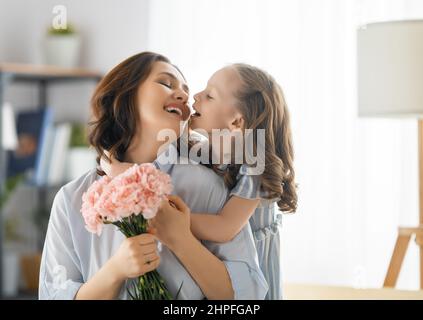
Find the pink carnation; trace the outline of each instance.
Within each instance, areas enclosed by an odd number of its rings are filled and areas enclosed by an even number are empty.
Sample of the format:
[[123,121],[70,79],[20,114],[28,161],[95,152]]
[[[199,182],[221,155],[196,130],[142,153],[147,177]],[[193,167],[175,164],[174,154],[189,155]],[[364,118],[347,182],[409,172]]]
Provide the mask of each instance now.
[[82,198],[82,206],[81,211],[86,224],[86,229],[93,233],[101,234],[103,222],[102,217],[97,205],[101,196],[111,180],[109,177],[105,176],[99,180],[95,181],[83,195]]
[[172,191],[171,177],[155,168],[153,164],[142,164],[140,165],[134,165],[123,173],[112,179],[106,176],[94,182],[83,196],[83,202],[81,211],[85,221],[87,230],[100,235],[102,230],[103,221],[114,222],[130,216],[142,214],[145,219],[149,219],[154,217],[162,200]]

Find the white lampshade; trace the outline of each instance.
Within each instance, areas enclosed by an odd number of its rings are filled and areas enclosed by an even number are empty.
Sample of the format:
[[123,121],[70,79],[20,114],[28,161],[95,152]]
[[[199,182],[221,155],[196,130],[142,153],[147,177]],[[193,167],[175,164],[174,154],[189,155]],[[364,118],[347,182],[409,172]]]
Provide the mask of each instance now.
[[413,21],[401,21],[374,23],[363,26],[358,29],[357,39],[358,87],[358,106],[359,116],[404,117],[414,117],[423,118],[423,20],[415,20]]

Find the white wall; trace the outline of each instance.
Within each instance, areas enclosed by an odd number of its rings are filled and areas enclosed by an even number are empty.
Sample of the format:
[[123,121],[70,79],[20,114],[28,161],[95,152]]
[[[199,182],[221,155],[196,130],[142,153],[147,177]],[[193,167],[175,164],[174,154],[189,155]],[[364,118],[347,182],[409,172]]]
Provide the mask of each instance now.
[[89,1],[75,0],[54,1],[50,0],[39,1],[35,0],[0,0],[0,61],[35,63],[42,62],[42,50],[41,46],[44,35],[54,16],[52,10],[55,5],[64,5],[67,9],[68,22],[72,23],[80,32],[83,38],[83,45],[81,66],[106,71],[117,63],[130,55],[145,49],[147,41],[147,32],[149,0],[127,0],[123,1],[109,0],[93,0]]
[[[58,1],[46,0],[42,1],[30,0],[0,0],[0,62],[43,63],[43,42],[47,28],[51,25],[54,15],[51,11],[55,5],[65,5],[67,10],[67,18],[81,34],[83,45],[82,45],[80,66],[105,72],[122,60],[131,55],[146,49],[147,39],[148,12],[149,4],[148,0],[141,1],[131,0],[122,1],[104,0],[83,1],[79,0]],[[94,85],[76,85],[55,86],[49,97],[49,104],[57,110],[56,121],[70,120],[85,121],[89,114],[88,102]],[[14,86],[7,89],[6,99],[12,102],[17,108],[36,104],[36,90],[30,86]]]
[[[268,70],[283,87],[291,114],[295,156],[296,181],[299,185],[299,197],[298,212],[294,215],[285,215],[283,221],[281,254],[283,279],[287,282],[373,287],[381,287],[395,241],[398,225],[415,225],[417,221],[417,144],[416,122],[412,120],[403,121],[358,118],[356,95],[356,28],[363,23],[378,21],[423,18],[423,2],[419,0],[233,0],[187,0],[183,1],[155,0],[150,3],[152,17],[165,14],[165,19],[152,19],[149,30],[149,43],[152,49],[164,53],[182,68],[194,93],[204,87],[209,76],[218,68],[230,62],[246,62]],[[398,283],[400,289],[414,289],[418,287],[418,252],[414,242],[408,251]],[[189,16],[189,19],[172,19],[176,16]]]

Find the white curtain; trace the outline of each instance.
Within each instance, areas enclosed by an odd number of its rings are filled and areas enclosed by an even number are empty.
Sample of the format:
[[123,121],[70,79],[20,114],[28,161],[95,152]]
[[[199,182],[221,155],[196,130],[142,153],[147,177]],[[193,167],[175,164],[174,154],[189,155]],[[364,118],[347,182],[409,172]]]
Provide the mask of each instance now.
[[[370,22],[402,19],[423,18],[423,3],[419,0],[410,1],[402,0],[287,0],[283,1],[243,0],[182,0],[155,0],[150,2],[150,19],[148,23],[148,49],[165,54],[183,70],[193,92],[202,89],[213,72],[228,63],[245,62],[264,68],[272,74],[283,87],[291,113],[296,157],[295,163],[299,188],[299,210],[294,216],[284,216],[281,259],[284,282],[341,285],[360,287],[381,287],[394,244],[398,225],[413,225],[418,223],[417,180],[417,128],[415,120],[362,119],[356,116],[356,29],[358,25]],[[417,247],[411,243],[399,280],[398,288],[418,289]]]

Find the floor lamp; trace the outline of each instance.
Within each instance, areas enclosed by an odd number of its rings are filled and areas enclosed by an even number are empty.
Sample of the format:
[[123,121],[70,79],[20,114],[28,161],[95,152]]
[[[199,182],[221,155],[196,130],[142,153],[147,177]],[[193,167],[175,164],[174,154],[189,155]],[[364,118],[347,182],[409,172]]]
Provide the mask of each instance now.
[[423,20],[414,20],[410,21],[394,21],[368,24],[359,28],[357,32],[358,94],[358,104],[359,116],[386,117],[414,117],[418,122],[419,188],[419,225],[412,227],[399,227],[398,234],[395,246],[384,282],[384,287],[395,287],[401,267],[410,239],[414,238],[419,247],[420,259],[420,288],[423,289]]

